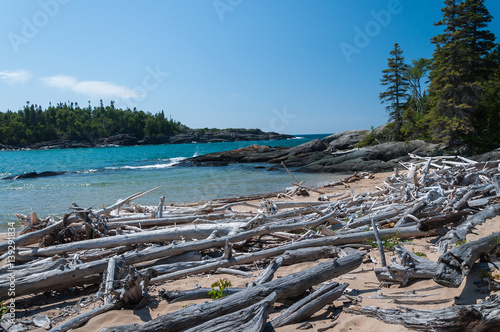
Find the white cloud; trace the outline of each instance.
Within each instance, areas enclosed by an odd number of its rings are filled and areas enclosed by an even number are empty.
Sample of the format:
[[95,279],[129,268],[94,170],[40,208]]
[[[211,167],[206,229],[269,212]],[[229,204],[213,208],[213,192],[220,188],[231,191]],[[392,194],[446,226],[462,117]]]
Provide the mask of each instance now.
[[19,70],[9,71],[0,71],[0,79],[5,81],[10,84],[24,83],[31,79],[31,74],[28,70],[20,69]]
[[113,83],[102,81],[78,81],[75,77],[64,75],[55,75],[57,76],[43,77],[41,80],[45,86],[61,89],[67,89],[79,94],[97,98],[105,98],[128,99],[137,98],[141,97],[141,94],[133,89],[128,87],[117,85]]

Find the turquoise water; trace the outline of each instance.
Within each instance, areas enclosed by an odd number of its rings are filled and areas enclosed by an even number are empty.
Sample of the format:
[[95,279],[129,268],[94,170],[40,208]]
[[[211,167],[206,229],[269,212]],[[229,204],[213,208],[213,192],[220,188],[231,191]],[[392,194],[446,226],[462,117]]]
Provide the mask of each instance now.
[[[297,139],[282,141],[264,141],[167,145],[73,149],[18,151],[0,151],[0,178],[29,172],[64,171],[69,173],[62,175],[42,178],[11,180],[0,180],[0,231],[5,228],[7,222],[17,220],[15,213],[26,214],[34,210],[42,219],[49,215],[62,216],[74,202],[82,207],[100,208],[101,202],[107,206],[134,193],[149,190],[161,184],[161,188],[135,201],[136,204],[157,205],[161,196],[166,196],[166,203],[184,203],[209,200],[223,197],[282,191],[291,184],[291,178],[285,171],[268,171],[264,169],[256,169],[257,164],[240,164],[223,167],[171,167],[182,159],[213,152],[236,149],[255,144],[274,146],[295,146],[327,135],[304,135]],[[306,184],[312,185],[333,179],[333,174],[317,174],[295,173],[298,180],[306,180]]]

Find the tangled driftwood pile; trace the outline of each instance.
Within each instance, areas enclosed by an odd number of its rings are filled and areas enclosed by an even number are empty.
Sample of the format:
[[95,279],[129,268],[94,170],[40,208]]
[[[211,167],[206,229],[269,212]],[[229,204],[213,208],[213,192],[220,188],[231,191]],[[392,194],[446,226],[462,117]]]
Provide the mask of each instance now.
[[[150,298],[148,291],[150,285],[160,285],[167,281],[214,271],[246,275],[255,270],[254,261],[265,262],[268,267],[245,288],[227,288],[225,297],[212,302],[189,306],[143,323],[106,328],[105,331],[261,331],[303,321],[328,304],[341,297],[348,286],[330,280],[357,269],[364,261],[374,259],[365,251],[378,243],[382,265],[374,271],[381,285],[398,284],[404,286],[416,279],[431,279],[447,287],[458,287],[479,258],[494,260],[500,240],[500,231],[477,241],[461,244],[472,228],[488,219],[500,214],[500,161],[481,163],[459,157],[420,158],[414,155],[414,162],[403,165],[408,171],[394,171],[377,191],[358,194],[351,190],[348,194],[320,194],[318,201],[299,202],[292,199],[294,195],[317,189],[308,188],[294,179],[293,187],[284,194],[287,200],[270,200],[262,197],[259,202],[237,199],[186,206],[164,206],[163,196],[157,208],[122,207],[146,193],[135,194],[109,207],[96,210],[73,206],[74,212],[65,215],[61,221],[39,220],[36,215],[18,217],[27,225],[23,234],[16,238],[15,267],[1,269],[0,275],[15,275],[17,297],[90,284],[101,284],[95,300],[100,304],[94,309],[54,327],[52,331],[64,331],[83,324],[92,317],[107,311],[128,306],[145,306]],[[499,297],[492,296],[479,305],[451,307],[437,311],[398,310],[350,306],[348,312],[368,315],[393,324],[401,324],[414,329],[452,330],[456,328],[483,330],[500,326]],[[419,256],[398,245],[393,247],[400,259],[386,264],[384,247],[390,239],[399,240],[426,236],[439,236],[439,247],[442,255],[437,262]],[[312,268],[273,280],[274,272],[281,266],[319,259],[328,259]],[[165,291],[160,294],[165,300],[174,301],[208,298],[208,289],[197,288],[187,292]],[[355,174],[325,187],[344,186],[371,174]],[[267,319],[275,303],[293,304],[272,319]],[[9,282],[2,278],[0,284],[0,299],[8,300]],[[493,278],[481,280],[493,290],[500,288]],[[8,242],[0,244],[3,260],[7,257]]]

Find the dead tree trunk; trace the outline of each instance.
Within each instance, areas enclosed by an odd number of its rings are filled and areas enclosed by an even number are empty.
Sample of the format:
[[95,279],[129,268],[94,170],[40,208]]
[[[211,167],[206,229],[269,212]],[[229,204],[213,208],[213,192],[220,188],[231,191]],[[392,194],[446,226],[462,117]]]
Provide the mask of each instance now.
[[396,309],[387,309],[371,306],[365,306],[359,309],[346,309],[347,313],[364,315],[375,318],[389,324],[400,324],[410,329],[421,331],[441,331],[451,332],[472,331],[476,332],[497,331],[500,329],[500,296],[493,295],[478,304],[466,305],[457,305],[442,309],[428,311],[409,308],[402,308],[407,311]]
[[480,212],[474,215],[470,216],[462,223],[458,226],[451,230],[446,234],[438,241],[440,253],[445,253],[450,245],[454,244],[458,241],[465,239],[467,234],[471,231],[472,228],[485,222],[486,219],[490,219],[500,214],[500,203],[495,205],[491,206]]
[[459,287],[464,279],[469,273],[474,263],[482,256],[487,256],[499,245],[500,231],[479,239],[479,240],[459,245],[440,257],[434,281],[446,287]]

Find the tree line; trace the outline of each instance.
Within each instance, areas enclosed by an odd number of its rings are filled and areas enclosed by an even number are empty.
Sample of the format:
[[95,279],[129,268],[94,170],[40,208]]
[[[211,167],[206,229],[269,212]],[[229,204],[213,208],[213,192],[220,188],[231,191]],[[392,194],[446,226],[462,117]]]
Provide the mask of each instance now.
[[432,58],[415,59],[409,64],[405,63],[402,48],[396,42],[388,60],[388,67],[382,71],[381,85],[387,89],[379,94],[380,101],[386,104],[390,122],[378,136],[372,134],[370,139],[381,138],[388,140],[404,140],[421,139],[429,142],[444,143],[451,147],[465,145],[471,147],[474,152],[483,152],[500,146],[500,45],[495,42],[495,35],[487,29],[487,24],[493,19],[486,7],[483,0],[444,0],[443,19],[434,24],[444,27],[444,31],[431,39],[431,43],[436,46]]
[[127,133],[135,136],[139,141],[147,136],[156,137],[161,134],[166,135],[173,135],[183,130],[184,126],[179,122],[165,116],[164,111],[154,114],[135,109],[124,109],[116,108],[112,100],[109,106],[104,106],[101,99],[99,107],[91,107],[90,101],[88,107],[81,108],[77,103],[70,102],[66,103],[59,103],[55,106],[50,105],[45,110],[39,105],[27,103],[24,108],[16,112],[9,111],[0,113],[0,144],[7,145],[18,145],[49,141],[63,138],[75,140],[87,140],[92,142],[97,139],[109,137],[115,134]]

